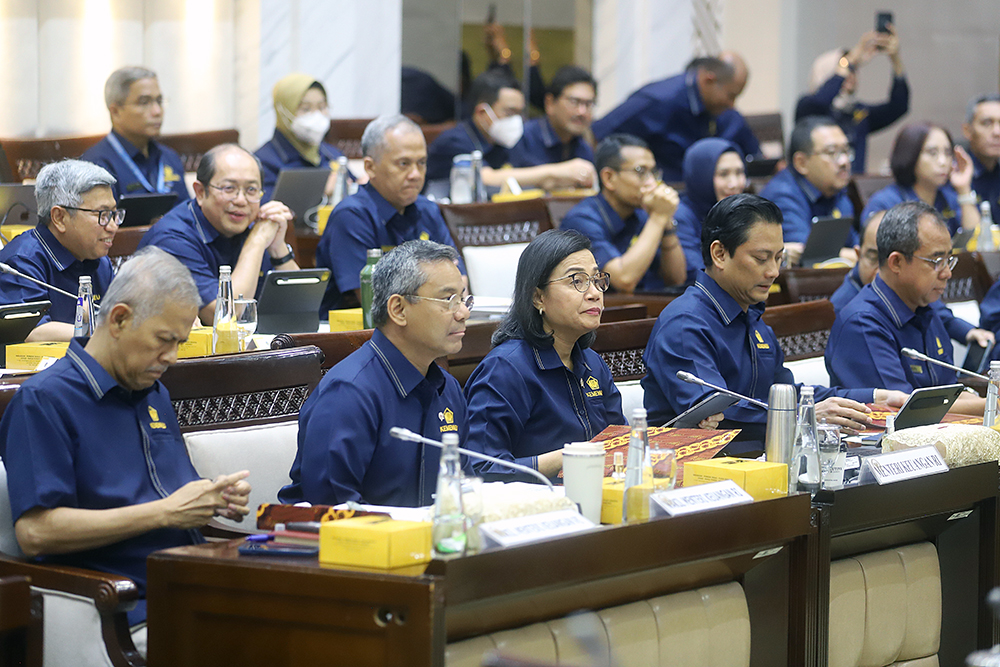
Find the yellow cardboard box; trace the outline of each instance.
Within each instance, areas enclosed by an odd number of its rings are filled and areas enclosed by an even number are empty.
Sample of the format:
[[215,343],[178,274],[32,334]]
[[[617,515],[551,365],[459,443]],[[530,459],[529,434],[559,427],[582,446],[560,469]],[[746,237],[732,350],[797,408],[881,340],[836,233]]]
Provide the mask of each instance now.
[[187,341],[178,347],[178,358],[190,358],[194,357],[207,356],[212,354],[212,327],[196,327],[191,330]]
[[6,367],[10,369],[34,370],[43,358],[61,358],[65,355],[69,342],[39,342],[10,344],[6,345]]
[[[624,481],[610,478],[604,478],[603,483],[601,524],[621,524],[623,519],[622,503],[625,496],[624,487]],[[628,521],[645,521],[649,519],[649,497],[654,491],[654,485],[648,482],[632,486],[628,491]]]
[[363,322],[363,314],[361,308],[351,308],[353,309],[330,310],[328,316],[331,332],[348,331],[360,330],[364,329]]
[[320,562],[330,564],[382,568],[392,568],[429,562],[432,557],[432,524],[428,522],[395,521],[382,516],[366,516],[325,522],[320,526]]
[[788,485],[786,464],[734,458],[720,458],[704,461],[692,461],[684,465],[684,487],[731,479],[756,500],[761,500],[787,496]]

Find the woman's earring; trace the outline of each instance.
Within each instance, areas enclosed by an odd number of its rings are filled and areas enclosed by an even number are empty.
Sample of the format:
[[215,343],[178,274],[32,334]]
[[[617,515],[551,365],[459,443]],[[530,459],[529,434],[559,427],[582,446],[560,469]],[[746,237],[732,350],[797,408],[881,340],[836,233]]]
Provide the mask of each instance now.
[[540,307],[538,309],[539,316],[542,317],[543,317],[544,313],[543,314],[543,309],[544,308]]

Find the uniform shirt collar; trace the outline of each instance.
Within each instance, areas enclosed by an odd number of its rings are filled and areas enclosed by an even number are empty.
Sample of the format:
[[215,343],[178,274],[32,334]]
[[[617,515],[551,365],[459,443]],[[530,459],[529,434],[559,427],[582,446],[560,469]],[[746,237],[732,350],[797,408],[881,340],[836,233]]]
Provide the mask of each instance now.
[[985,174],[996,172],[1000,172],[1000,161],[995,165],[993,170],[987,170],[983,164],[974,153],[970,150],[967,151],[971,157],[974,171],[973,178],[977,179],[981,177]]
[[848,275],[848,278],[851,284],[859,290],[863,288],[860,277],[859,268],[856,264],[851,270]]
[[274,133],[273,140],[275,150],[282,163],[288,163],[293,156],[298,156],[298,151],[292,146],[291,142],[287,139],[282,132],[276,129]]
[[[724,290],[720,285],[703,270],[699,270],[695,284],[692,289],[700,290],[711,302],[715,307],[723,323],[727,326],[744,313],[742,308],[729,293]],[[758,319],[763,312],[764,303],[753,304],[749,307],[747,315],[754,314]]]
[[63,246],[60,242],[54,235],[48,226],[39,226],[35,228],[35,233],[37,238],[43,247],[47,255],[56,266],[60,272],[64,271],[78,261],[86,262],[88,260],[77,260],[69,250]]
[[685,73],[685,83],[690,110],[693,116],[700,116],[705,110],[697,84],[697,70],[691,69]]
[[[380,221],[386,223],[395,216],[400,214],[398,210],[381,195],[378,191],[370,182],[361,186],[368,194],[374,204]],[[414,209],[415,203],[406,207],[402,214],[404,217]]]
[[67,349],[66,356],[83,378],[98,402],[109,392],[116,389],[125,396],[133,400],[143,397],[149,393],[155,384],[146,389],[139,391],[131,391],[120,386],[117,382],[84,348],[87,338],[74,338]]
[[431,364],[425,377],[379,329],[375,329],[369,343],[400,395],[404,399],[425,380],[439,395],[445,386],[445,376],[435,362]]
[[543,143],[547,149],[563,145],[561,141],[556,134],[547,116],[546,116],[541,119],[540,127]]
[[[540,370],[551,370],[565,367],[557,351],[551,345],[543,348],[531,346],[536,364]],[[585,360],[582,351],[578,343],[574,345],[571,357],[574,368],[574,375],[581,377],[586,373],[590,373],[591,369]]]
[[819,199],[823,198],[823,194],[805,177],[793,168],[789,167],[797,183],[811,204],[815,204]]
[[[626,227],[626,221],[621,218],[608,201],[604,197],[602,192],[596,196],[599,209],[603,220],[610,231],[614,234],[620,233]],[[634,211],[630,219],[635,216]]]
[[[879,301],[894,323],[900,329],[913,319],[917,313],[910,309],[897,294],[882,278],[880,274],[876,274],[872,287]],[[921,312],[921,307],[916,310]]]
[[476,149],[486,154],[494,145],[480,131],[472,118],[462,122],[462,125]]
[[142,154],[141,150],[126,139],[120,134],[113,130],[111,133],[116,137],[127,154],[134,160],[138,159],[145,160],[153,158],[155,153],[159,150],[156,142],[151,139],[147,145],[148,157]]
[[211,243],[221,236],[218,230],[208,221],[196,200],[191,199],[187,205],[193,216],[194,222],[194,226],[198,234],[199,239],[206,245]]

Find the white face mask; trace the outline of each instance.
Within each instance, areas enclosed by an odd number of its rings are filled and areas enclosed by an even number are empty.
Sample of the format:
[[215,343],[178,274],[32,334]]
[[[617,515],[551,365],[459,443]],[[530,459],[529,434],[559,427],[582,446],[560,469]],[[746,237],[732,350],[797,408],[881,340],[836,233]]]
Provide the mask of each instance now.
[[295,137],[301,141],[311,146],[319,146],[329,129],[331,121],[329,117],[323,112],[318,110],[295,116],[290,128]]
[[515,115],[502,119],[498,119],[489,104],[484,107],[493,122],[488,131],[489,136],[498,144],[503,147],[509,149],[514,147],[523,135],[523,118],[519,115]]

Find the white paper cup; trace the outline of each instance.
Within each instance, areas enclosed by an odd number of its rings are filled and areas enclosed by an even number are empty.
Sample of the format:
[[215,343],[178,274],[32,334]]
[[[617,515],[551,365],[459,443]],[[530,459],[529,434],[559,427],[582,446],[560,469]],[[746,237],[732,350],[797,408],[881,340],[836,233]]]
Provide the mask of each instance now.
[[601,443],[580,442],[566,444],[563,449],[563,472],[566,497],[579,504],[582,515],[596,524],[600,523],[602,503],[605,456],[604,448]]

